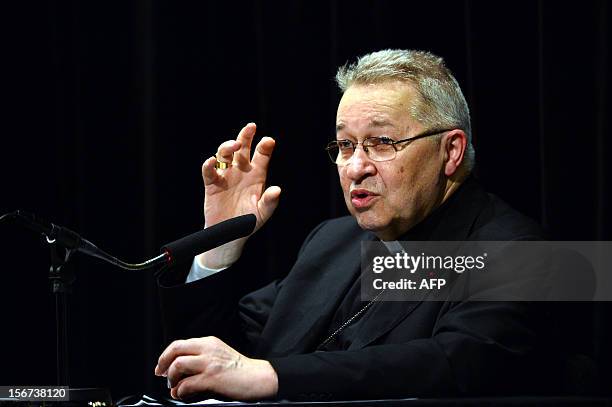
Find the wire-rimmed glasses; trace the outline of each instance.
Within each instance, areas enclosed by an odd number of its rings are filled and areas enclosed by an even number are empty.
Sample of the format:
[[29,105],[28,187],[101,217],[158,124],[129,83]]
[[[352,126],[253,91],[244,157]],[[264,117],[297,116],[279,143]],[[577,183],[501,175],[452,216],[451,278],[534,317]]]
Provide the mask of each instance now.
[[355,142],[345,139],[332,141],[325,147],[333,163],[339,166],[345,166],[352,157],[358,145],[361,144],[364,151],[370,160],[379,162],[393,160],[395,157],[398,149],[397,145],[401,143],[407,143],[422,138],[428,137],[452,130],[453,129],[433,129],[418,135],[404,139],[395,141],[386,136],[378,137],[369,137],[360,142]]

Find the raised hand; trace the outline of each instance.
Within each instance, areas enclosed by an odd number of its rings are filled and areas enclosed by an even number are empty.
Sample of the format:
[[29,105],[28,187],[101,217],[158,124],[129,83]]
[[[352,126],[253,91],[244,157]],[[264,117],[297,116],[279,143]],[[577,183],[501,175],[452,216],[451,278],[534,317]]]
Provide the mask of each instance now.
[[[256,231],[271,217],[278,204],[281,191],[279,187],[273,185],[265,190],[265,185],[269,163],[275,143],[274,139],[267,137],[262,138],[256,146],[254,154],[251,159],[251,148],[257,125],[249,123],[240,132],[236,140],[230,140],[223,143],[219,146],[216,156],[206,160],[201,168],[205,187],[204,214],[206,226],[211,226],[224,220],[237,216],[250,213],[256,214],[257,220]],[[228,244],[197,257],[200,264],[210,268],[220,268],[228,266],[237,260],[240,255],[246,238]],[[218,161],[232,164],[226,169],[218,169],[214,166]]]

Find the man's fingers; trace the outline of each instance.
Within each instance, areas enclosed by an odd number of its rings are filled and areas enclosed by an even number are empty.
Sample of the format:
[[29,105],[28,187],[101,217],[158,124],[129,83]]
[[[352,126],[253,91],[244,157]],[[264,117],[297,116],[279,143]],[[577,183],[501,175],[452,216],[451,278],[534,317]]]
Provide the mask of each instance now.
[[268,165],[273,151],[275,146],[275,140],[269,137],[263,137],[256,146],[256,150],[253,157],[252,162],[253,165],[261,168],[267,170]]
[[204,181],[204,185],[207,186],[215,183],[219,180],[219,175],[215,169],[215,165],[217,161],[215,157],[210,157],[203,163],[202,168],[202,176]]
[[209,390],[207,384],[203,381],[201,376],[197,375],[186,377],[179,381],[176,386],[171,389],[171,396],[175,399],[184,399],[195,394],[204,392]]
[[180,380],[187,376],[188,376],[200,373],[204,368],[202,365],[202,359],[197,356],[178,356],[171,364],[168,369],[167,376],[171,387],[175,387]]
[[166,375],[169,367],[178,356],[189,355],[194,355],[198,354],[199,348],[194,340],[190,339],[191,340],[177,340],[173,342],[163,351],[158,360],[158,363],[155,369],[155,374],[159,376]]
[[241,142],[238,140],[229,140],[224,142],[219,146],[216,154],[217,160],[228,163],[232,163],[236,151],[240,150],[241,146]]
[[234,163],[240,167],[244,167],[249,164],[250,161],[251,147],[254,136],[256,132],[256,127],[255,123],[248,123],[240,132],[236,140],[241,143],[241,147],[239,151],[234,155]]
[[[250,154],[252,142],[256,131],[256,125],[253,123],[249,123],[241,130],[236,140],[229,140],[221,144],[218,149],[216,155],[217,161],[231,163],[241,168],[247,167],[251,162]],[[275,144],[274,139],[267,137],[263,137],[259,142],[256,147],[252,163],[266,170]]]

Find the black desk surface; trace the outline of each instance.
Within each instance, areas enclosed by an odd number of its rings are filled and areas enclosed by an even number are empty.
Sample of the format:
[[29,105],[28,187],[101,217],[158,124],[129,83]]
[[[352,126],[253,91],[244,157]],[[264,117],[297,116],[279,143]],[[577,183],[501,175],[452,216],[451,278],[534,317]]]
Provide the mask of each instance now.
[[[325,407],[364,407],[368,406],[381,407],[406,407],[429,406],[433,407],[458,406],[476,406],[480,407],[489,406],[605,406],[612,407],[612,398],[592,397],[524,397],[496,397],[474,398],[454,398],[420,399],[382,400],[367,400],[320,402],[270,402],[248,403],[226,403],[218,404],[198,403],[188,404],[192,406],[226,406],[239,405],[269,407],[273,406],[296,407],[316,406]],[[157,405],[168,406],[177,406],[170,400],[162,400],[156,399]],[[133,398],[124,402],[117,400],[120,406],[135,404],[139,399]]]

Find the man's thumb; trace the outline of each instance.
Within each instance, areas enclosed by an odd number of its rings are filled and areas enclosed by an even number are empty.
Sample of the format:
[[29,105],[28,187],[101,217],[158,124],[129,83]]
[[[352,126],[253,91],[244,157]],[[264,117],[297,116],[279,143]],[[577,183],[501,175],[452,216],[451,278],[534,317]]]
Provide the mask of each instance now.
[[263,222],[267,221],[271,216],[278,205],[281,192],[281,188],[277,186],[271,186],[266,189],[262,195],[258,203],[258,210],[262,217]]

